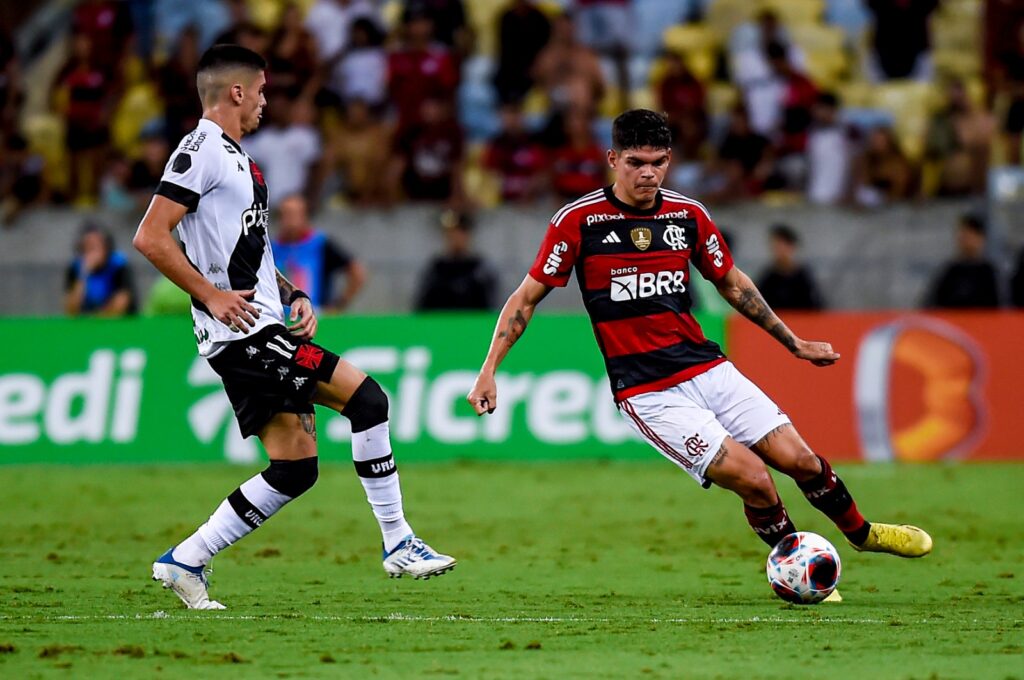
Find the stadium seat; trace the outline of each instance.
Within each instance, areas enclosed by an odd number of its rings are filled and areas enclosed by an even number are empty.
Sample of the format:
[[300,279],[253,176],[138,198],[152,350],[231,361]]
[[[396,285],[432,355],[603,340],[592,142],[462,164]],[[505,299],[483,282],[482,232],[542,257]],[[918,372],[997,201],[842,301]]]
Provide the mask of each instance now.
[[250,20],[258,27],[267,32],[272,32],[277,27],[284,7],[278,0],[247,0],[248,11]]
[[497,43],[498,21],[507,4],[506,0],[476,0],[471,3],[467,3],[468,21],[475,35],[477,53],[488,56],[497,55]]
[[719,35],[729,35],[734,28],[752,17],[756,7],[756,3],[745,0],[717,0],[709,5],[705,17],[705,25]]
[[489,209],[498,206],[501,201],[501,181],[499,176],[483,167],[482,158],[486,146],[481,143],[472,143],[467,145],[463,178],[464,191],[467,196],[472,197],[478,208]]
[[759,3],[751,3],[757,5],[758,10],[770,8],[778,15],[782,23],[789,28],[804,24],[818,24],[822,19],[825,12],[825,0],[763,0]]
[[666,25],[683,24],[692,8],[692,0],[634,0],[632,7],[632,33],[631,46],[634,53],[649,56],[655,54],[662,45],[662,39]]
[[152,121],[163,115],[163,105],[155,86],[149,82],[140,82],[129,87],[119,103],[112,117],[110,127],[112,146],[129,157],[137,157],[139,150],[139,140],[141,131]]
[[819,88],[829,90],[835,89],[838,84],[848,76],[848,60],[845,52],[833,50],[806,50],[806,69],[809,76]]
[[716,83],[711,84],[708,88],[707,93],[707,106],[709,115],[713,117],[727,116],[739,101],[740,97],[738,89],[733,85],[726,83]]
[[933,53],[932,57],[936,74],[941,77],[965,79],[969,79],[978,76],[981,72],[982,67],[980,55],[974,50],[950,50],[937,50]]
[[721,43],[721,35],[708,26],[697,24],[681,24],[670,26],[665,29],[662,35],[662,41],[665,49],[684,55],[693,51],[717,49]]
[[31,150],[41,155],[45,163],[45,172],[47,183],[56,190],[66,190],[70,183],[69,166],[65,143],[65,130],[64,121],[57,115],[49,113],[38,113],[27,116],[23,119],[21,128]]
[[846,36],[842,29],[836,27],[817,24],[796,24],[787,27],[787,31],[794,42],[806,51],[826,51],[841,52],[845,49]]
[[663,41],[665,49],[677,53],[683,57],[687,65],[697,78],[703,81],[709,81],[714,75],[718,61],[718,54],[721,43],[720,35],[707,26],[692,24],[687,24],[668,27],[663,34]]

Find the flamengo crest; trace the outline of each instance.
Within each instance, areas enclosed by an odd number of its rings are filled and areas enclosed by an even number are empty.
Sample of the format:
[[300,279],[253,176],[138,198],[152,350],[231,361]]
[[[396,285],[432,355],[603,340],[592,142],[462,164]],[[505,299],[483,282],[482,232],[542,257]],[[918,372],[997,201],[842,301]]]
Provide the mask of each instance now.
[[665,243],[671,247],[673,251],[689,249],[689,245],[686,240],[686,234],[684,228],[671,223],[666,226],[663,236]]

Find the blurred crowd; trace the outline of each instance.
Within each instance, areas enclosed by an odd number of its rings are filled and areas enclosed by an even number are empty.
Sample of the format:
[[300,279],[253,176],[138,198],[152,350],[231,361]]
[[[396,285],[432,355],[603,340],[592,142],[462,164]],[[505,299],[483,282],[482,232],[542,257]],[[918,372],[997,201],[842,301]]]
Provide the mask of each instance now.
[[[47,80],[38,68],[31,78],[12,42],[16,26],[0,37],[0,180],[6,218],[33,204],[62,202],[130,211],[145,207],[170,152],[201,114],[192,82],[201,52],[214,42],[236,42],[264,54],[269,62],[268,106],[262,129],[244,144],[267,174],[273,200],[300,193],[315,210],[330,200],[361,206],[388,206],[400,201],[431,201],[462,209],[519,201],[566,201],[605,183],[610,118],[629,106],[646,106],[667,112],[676,137],[670,187],[715,203],[767,194],[822,204],[872,206],[911,198],[982,193],[991,163],[1019,164],[1024,116],[1024,4],[1015,0],[608,0],[209,0],[81,0],[67,18],[66,62]],[[26,97],[31,88],[48,88],[47,97]],[[39,110],[26,111],[28,101],[46,102]]]

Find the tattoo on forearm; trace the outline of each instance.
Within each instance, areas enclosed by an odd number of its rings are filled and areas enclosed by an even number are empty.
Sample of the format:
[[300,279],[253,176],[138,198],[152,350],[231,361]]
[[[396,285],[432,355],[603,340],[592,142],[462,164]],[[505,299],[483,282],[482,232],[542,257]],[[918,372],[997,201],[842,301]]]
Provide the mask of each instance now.
[[718,451],[712,459],[708,467],[714,467],[721,464],[724,460],[727,455],[727,447],[724,441],[723,443]]
[[515,344],[525,331],[527,325],[527,321],[521,311],[517,309],[512,317],[508,321],[507,328],[499,333],[498,337],[502,339],[506,339],[510,347]]
[[756,288],[750,287],[741,288],[739,297],[734,303],[734,307],[742,314],[765,330],[791,351],[796,350],[796,340],[793,335],[773,311]]
[[298,414],[304,431],[312,437],[314,441],[317,439],[315,420],[315,416],[311,414],[302,413],[304,414]]
[[296,287],[282,275],[280,271],[276,271],[276,281],[278,286],[282,304],[288,305],[292,294],[296,289]]

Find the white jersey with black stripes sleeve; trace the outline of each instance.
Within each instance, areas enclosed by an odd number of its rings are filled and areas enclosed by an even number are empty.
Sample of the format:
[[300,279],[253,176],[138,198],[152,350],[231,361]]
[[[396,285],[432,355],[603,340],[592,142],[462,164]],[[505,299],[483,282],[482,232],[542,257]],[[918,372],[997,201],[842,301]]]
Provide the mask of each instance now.
[[[262,172],[245,151],[214,122],[204,118],[182,141],[169,158],[156,193],[185,206],[187,211],[178,228],[186,255],[194,267],[217,288],[223,290],[256,290],[251,304],[261,312],[251,333],[274,323],[283,324],[284,318],[269,234],[268,190]],[[214,356],[229,342],[243,338],[246,334],[215,319],[201,302],[192,298],[192,313],[199,354],[208,357]]]

